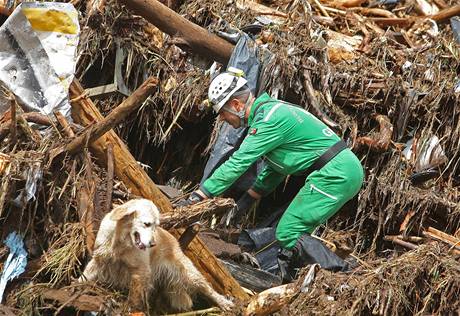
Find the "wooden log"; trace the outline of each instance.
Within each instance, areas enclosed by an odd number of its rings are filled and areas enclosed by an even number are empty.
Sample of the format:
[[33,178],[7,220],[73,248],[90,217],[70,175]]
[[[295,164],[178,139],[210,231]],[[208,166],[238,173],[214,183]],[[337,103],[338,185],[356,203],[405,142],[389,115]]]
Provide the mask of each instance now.
[[94,200],[96,189],[96,185],[94,177],[92,170],[92,163],[89,155],[85,155],[83,160],[86,165],[85,168],[85,181],[81,183],[80,187],[78,191],[78,205],[77,209],[80,223],[83,225],[85,233],[85,242],[87,250],[90,255],[92,254],[95,242],[97,231],[95,228],[94,213],[95,215]]
[[[112,130],[89,145],[92,151],[105,168],[107,164],[105,152],[109,142],[114,145],[114,156],[115,174],[131,190],[133,194],[152,200],[162,212],[164,214],[172,211],[171,203],[139,165],[119,137]],[[232,296],[243,300],[248,298],[248,296],[237,282],[219,262],[199,238],[195,238],[190,245],[186,253],[195,265],[215,288],[220,293]],[[70,87],[70,94],[73,99],[78,101],[71,102],[73,119],[78,123],[82,125],[88,125],[94,122],[101,121],[103,117],[94,105],[91,100],[84,95],[84,90],[76,79]],[[180,232],[176,230],[171,231],[176,238],[180,237]]]
[[205,29],[189,21],[160,2],[156,0],[120,0],[124,4],[136,14],[141,16],[164,32],[175,38],[177,43],[181,43],[199,55],[208,57],[223,64],[226,64],[232,53],[234,46],[225,40],[211,33]]
[[[210,282],[214,289],[220,293],[226,294],[230,294],[234,297],[241,300],[247,300],[249,296],[223,265],[209,250],[199,237],[195,237],[184,252],[208,281]],[[169,231],[178,239],[184,231],[184,229],[177,229]]]
[[187,227],[191,224],[200,220],[205,217],[209,217],[213,215],[218,215],[223,214],[233,208],[235,204],[233,199],[225,198],[215,198],[213,199],[208,199],[202,202],[192,205],[175,209],[175,211],[167,214],[162,214],[161,219],[161,226],[166,229]]
[[[144,170],[140,167],[123,142],[114,131],[110,131],[90,144],[90,148],[93,153],[106,168],[107,164],[107,157],[106,152],[108,144],[112,143],[114,147],[114,156],[115,174],[126,186],[130,188],[133,194],[152,200],[163,213],[172,212],[172,207],[169,201],[156,186]],[[72,107],[72,116],[75,122],[81,125],[86,126],[95,122],[101,121],[103,117],[90,99],[85,96],[71,103]],[[78,81],[76,79],[70,87],[70,96],[74,99],[80,96],[84,95],[84,90]]]
[[85,144],[90,143],[99,138],[113,128],[135,110],[140,107],[143,103],[153,92],[158,82],[157,78],[149,78],[130,96],[112,111],[109,115],[93,126],[88,130],[74,139],[73,141],[66,146],[65,150],[71,154],[74,154],[81,151]]

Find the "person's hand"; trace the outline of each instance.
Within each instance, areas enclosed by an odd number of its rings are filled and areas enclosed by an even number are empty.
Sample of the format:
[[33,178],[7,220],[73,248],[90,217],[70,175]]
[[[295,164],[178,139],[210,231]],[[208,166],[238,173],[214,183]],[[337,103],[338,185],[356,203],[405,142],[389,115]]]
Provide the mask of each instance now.
[[234,224],[237,224],[241,219],[251,208],[257,200],[257,199],[252,196],[247,192],[245,192],[238,200],[234,208],[231,210],[226,222],[227,227],[230,223]]
[[197,191],[193,191],[189,196],[187,199],[183,199],[176,203],[175,206],[176,207],[180,207],[189,206],[195,204],[204,200],[205,198],[198,193]]

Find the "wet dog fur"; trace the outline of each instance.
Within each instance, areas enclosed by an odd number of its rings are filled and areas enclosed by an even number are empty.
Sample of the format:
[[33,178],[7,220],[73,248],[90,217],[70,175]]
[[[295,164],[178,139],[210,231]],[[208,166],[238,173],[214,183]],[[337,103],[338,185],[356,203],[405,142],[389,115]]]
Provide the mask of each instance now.
[[208,283],[192,263],[183,253],[176,239],[168,232],[160,227],[160,218],[158,208],[148,199],[135,199],[115,208],[103,218],[96,238],[93,256],[86,267],[79,281],[94,281],[109,285],[117,289],[129,289],[128,299],[131,307],[144,310],[147,306],[147,298],[153,294],[157,299],[157,304],[167,302],[170,310],[177,311],[186,311],[191,309],[193,304],[191,294],[200,293],[222,308],[227,309],[234,305],[231,301],[216,292]]

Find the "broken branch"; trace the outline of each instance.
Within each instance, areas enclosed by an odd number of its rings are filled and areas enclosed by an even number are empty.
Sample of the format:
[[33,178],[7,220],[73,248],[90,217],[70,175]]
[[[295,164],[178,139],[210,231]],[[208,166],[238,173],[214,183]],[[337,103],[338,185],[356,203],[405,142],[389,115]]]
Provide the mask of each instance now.
[[376,119],[379,124],[379,130],[378,134],[371,137],[369,136],[360,137],[355,141],[359,145],[364,145],[369,147],[369,148],[379,152],[382,152],[387,150],[391,142],[391,138],[393,133],[393,126],[388,117],[384,115],[376,115],[375,119]]
[[87,143],[91,143],[103,135],[114,127],[130,114],[132,112],[142,105],[145,100],[152,94],[158,82],[157,78],[149,78],[130,96],[118,106],[105,118],[101,121],[97,123],[88,130],[74,139],[73,141],[66,146],[65,151],[74,154],[80,151]]
[[212,59],[224,64],[226,64],[232,53],[234,46],[225,40],[211,33],[205,29],[189,21],[158,1],[154,0],[121,0],[126,6],[137,14],[141,16],[164,32],[174,37],[183,39],[188,48],[200,55],[204,56],[208,56]]
[[179,208],[179,212],[175,211],[167,214],[163,214],[161,218],[161,224],[163,228],[168,229],[174,228],[185,227],[204,218],[205,216],[209,216],[222,214],[234,207],[235,203],[234,203],[233,199],[213,198],[215,199],[209,199],[199,203],[190,206],[184,207]]
[[436,14],[429,17],[430,18],[435,21],[439,23],[446,22],[448,22],[449,19],[454,16],[460,15],[460,4],[458,4],[456,5],[446,9],[442,10]]

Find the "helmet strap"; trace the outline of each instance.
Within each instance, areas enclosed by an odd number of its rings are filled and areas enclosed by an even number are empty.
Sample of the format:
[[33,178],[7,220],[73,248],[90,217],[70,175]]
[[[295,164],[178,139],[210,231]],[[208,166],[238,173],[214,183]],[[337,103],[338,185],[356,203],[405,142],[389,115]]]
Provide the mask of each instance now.
[[247,120],[245,119],[245,115],[248,108],[252,102],[248,102],[253,100],[250,100],[251,95],[249,95],[247,101],[246,99],[245,104],[242,110],[240,111],[236,111],[226,106],[225,106],[221,109],[224,110],[237,116],[240,118],[240,127],[246,127],[247,125]]

